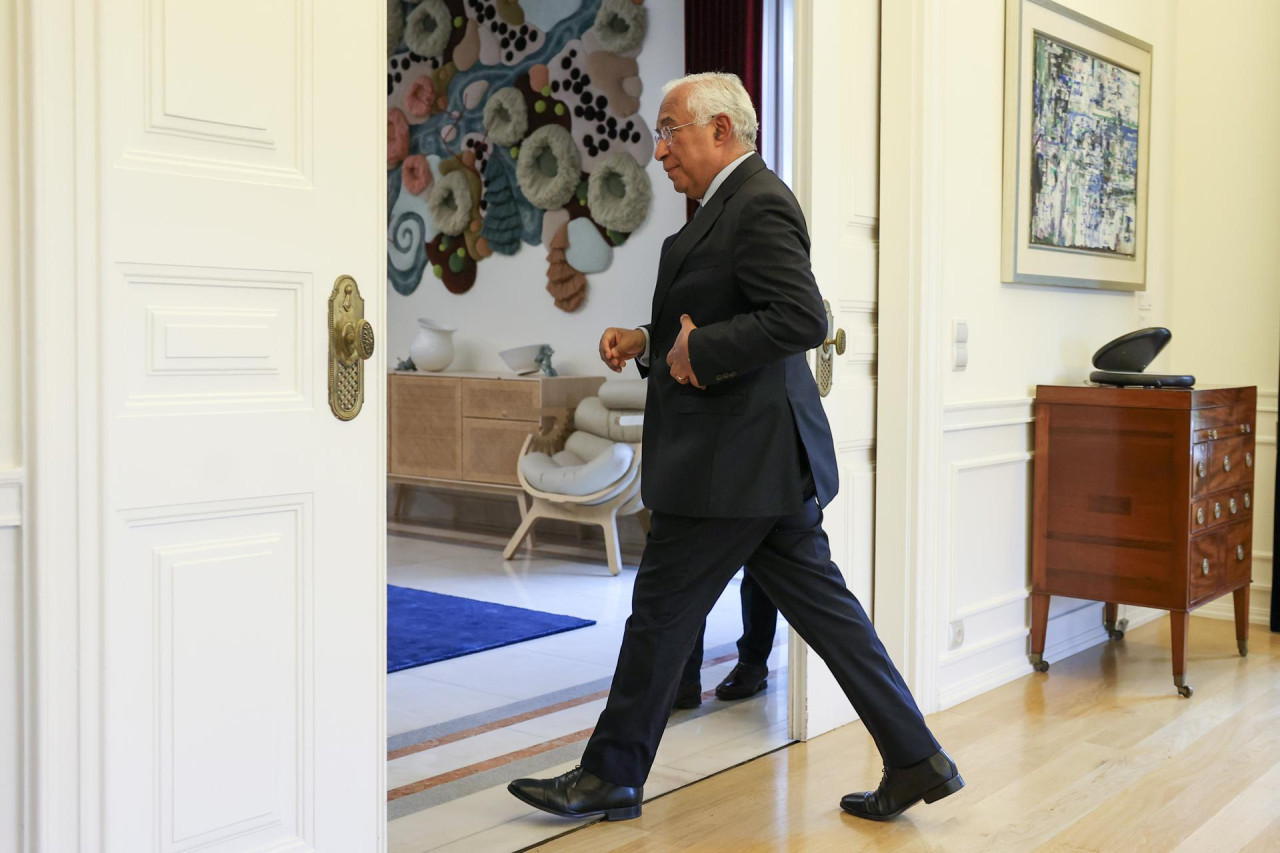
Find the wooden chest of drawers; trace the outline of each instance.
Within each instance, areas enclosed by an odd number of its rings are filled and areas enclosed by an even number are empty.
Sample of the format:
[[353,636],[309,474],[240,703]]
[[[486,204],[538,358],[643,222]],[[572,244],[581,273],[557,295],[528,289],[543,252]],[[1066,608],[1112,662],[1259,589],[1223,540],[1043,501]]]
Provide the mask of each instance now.
[[537,430],[546,409],[571,410],[586,397],[592,396],[604,381],[602,377],[546,377],[539,374],[511,378],[481,373],[428,373],[392,371],[388,378],[388,474],[392,482],[425,485],[464,487],[477,491],[520,492],[515,466],[526,435]]
[[1031,662],[1041,672],[1049,667],[1043,659],[1050,595],[1105,601],[1104,618],[1113,640],[1123,637],[1123,626],[1115,625],[1119,603],[1170,610],[1174,682],[1183,697],[1192,693],[1185,681],[1185,654],[1189,611],[1225,593],[1233,592],[1239,653],[1247,655],[1247,620],[1251,562],[1256,410],[1256,387],[1179,390],[1134,389],[1087,386],[1038,386],[1036,402],[1036,445],[1033,517]]

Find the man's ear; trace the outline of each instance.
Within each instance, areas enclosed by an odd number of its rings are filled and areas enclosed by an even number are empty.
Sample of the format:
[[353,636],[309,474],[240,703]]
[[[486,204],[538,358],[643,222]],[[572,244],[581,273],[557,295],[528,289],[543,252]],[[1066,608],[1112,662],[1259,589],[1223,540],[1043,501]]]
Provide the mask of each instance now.
[[714,121],[715,130],[714,131],[714,139],[718,142],[725,141],[730,137],[732,130],[732,123],[728,116],[722,114],[717,116]]

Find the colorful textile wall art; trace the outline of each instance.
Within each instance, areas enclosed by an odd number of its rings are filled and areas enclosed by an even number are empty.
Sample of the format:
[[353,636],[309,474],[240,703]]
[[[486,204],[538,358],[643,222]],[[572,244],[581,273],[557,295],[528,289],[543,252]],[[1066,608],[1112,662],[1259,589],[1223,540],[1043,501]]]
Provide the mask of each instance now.
[[647,18],[642,0],[388,0],[388,277],[396,291],[407,296],[425,280],[461,294],[474,287],[480,262],[495,253],[514,255],[524,243],[548,248],[547,289],[561,310],[575,311],[586,297],[587,275],[610,267],[614,251],[647,217],[653,192],[644,165],[654,152],[651,132],[638,113],[641,87],[636,60],[645,37]]
[[1034,87],[1032,98],[1032,143],[1033,149],[1031,231],[1032,244],[1105,253],[1133,257],[1136,238],[1140,84],[1139,74],[1038,34],[1035,38]]

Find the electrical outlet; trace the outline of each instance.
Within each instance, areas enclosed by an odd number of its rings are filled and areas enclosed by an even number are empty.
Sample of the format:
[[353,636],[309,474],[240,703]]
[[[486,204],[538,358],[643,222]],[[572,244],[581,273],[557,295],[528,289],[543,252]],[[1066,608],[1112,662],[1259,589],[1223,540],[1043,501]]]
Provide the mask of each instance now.
[[953,650],[963,645],[964,639],[964,625],[962,620],[958,620],[950,623],[950,646]]

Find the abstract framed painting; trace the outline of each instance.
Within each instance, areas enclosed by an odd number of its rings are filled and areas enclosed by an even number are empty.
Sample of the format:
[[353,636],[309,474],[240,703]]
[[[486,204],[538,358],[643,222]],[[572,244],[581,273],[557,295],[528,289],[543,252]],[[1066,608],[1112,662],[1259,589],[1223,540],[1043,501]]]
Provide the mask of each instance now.
[[1006,0],[1002,273],[1003,282],[1131,291],[1145,290],[1151,86],[1151,45],[1048,0]]

